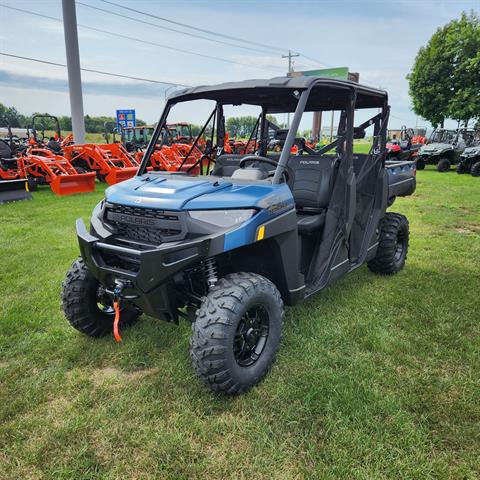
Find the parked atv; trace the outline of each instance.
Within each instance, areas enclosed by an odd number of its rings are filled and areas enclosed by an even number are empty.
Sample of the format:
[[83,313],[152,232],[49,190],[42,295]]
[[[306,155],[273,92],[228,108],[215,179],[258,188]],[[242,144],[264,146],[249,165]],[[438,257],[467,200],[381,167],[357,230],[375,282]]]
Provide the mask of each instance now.
[[[241,394],[259,383],[271,368],[280,344],[285,316],[284,305],[295,305],[321,290],[338,278],[366,264],[371,271],[384,275],[396,274],[404,268],[409,243],[409,223],[404,215],[385,211],[397,196],[407,196],[415,191],[415,162],[385,162],[386,134],[389,114],[388,93],[352,82],[314,77],[281,78],[254,80],[193,88],[171,95],[147,149],[136,177],[108,188],[104,199],[93,210],[89,232],[81,219],[77,220],[77,232],[81,256],[73,262],[63,284],[62,302],[66,317],[73,327],[87,335],[95,337],[113,332],[116,339],[121,340],[120,330],[134,324],[142,313],[174,323],[182,317],[192,322],[190,353],[196,374],[213,390],[228,394]],[[211,141],[197,162],[203,175],[191,176],[184,172],[148,172],[147,168],[172,106],[206,98],[216,103],[198,138],[208,129]],[[261,109],[257,154],[236,155],[222,153],[225,133],[223,107],[246,104]],[[311,154],[290,155],[304,112],[340,110],[337,139]],[[294,112],[281,154],[268,154],[267,114]],[[354,138],[364,138],[368,127],[372,127],[373,143],[368,154],[353,154]],[[360,109],[368,109],[376,114],[354,129],[355,112]]]
[[417,170],[423,170],[427,164],[436,165],[439,172],[445,172],[450,170],[451,166],[457,164],[462,153],[468,145],[471,140],[473,134],[473,130],[462,129],[454,130],[436,129],[432,134],[426,145],[423,145],[418,152],[417,163]]
[[400,139],[394,138],[386,144],[387,152],[387,159],[392,160],[413,160],[417,156],[418,152],[422,145],[420,143],[416,143],[412,140],[415,138],[413,129],[407,129],[406,126],[402,126]]
[[480,129],[478,129],[472,141],[470,146],[464,150],[460,157],[460,160],[457,166],[457,173],[461,174],[466,173],[471,173],[472,176],[476,177],[480,177]]

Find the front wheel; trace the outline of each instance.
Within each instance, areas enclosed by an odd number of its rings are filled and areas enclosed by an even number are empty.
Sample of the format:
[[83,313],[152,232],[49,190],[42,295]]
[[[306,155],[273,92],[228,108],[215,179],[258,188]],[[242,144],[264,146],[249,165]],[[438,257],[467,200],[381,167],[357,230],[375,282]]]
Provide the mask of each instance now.
[[464,174],[468,172],[468,168],[466,166],[463,162],[459,162],[461,163],[458,163],[457,168],[456,170],[457,174]]
[[400,214],[387,212],[381,221],[380,226],[379,244],[374,258],[367,263],[368,268],[373,272],[384,275],[392,275],[401,271],[404,267],[407,257],[409,238],[409,226],[407,218]]
[[471,171],[471,175],[474,177],[480,177],[480,160],[472,165]]
[[281,338],[284,319],[283,303],[279,292],[273,283],[264,277],[254,273],[234,273],[220,279],[204,299],[197,313],[196,320],[192,326],[191,346],[190,350],[193,366],[200,379],[208,385],[211,390],[231,395],[244,393],[260,382],[270,369],[274,361]]
[[450,161],[446,158],[442,158],[438,161],[437,168],[438,172],[446,172],[450,170],[451,165]]
[[[115,314],[112,301],[96,278],[90,272],[80,256],[72,265],[68,271],[62,286],[62,304],[65,316],[70,324],[76,329],[87,336],[96,337],[103,336],[113,331],[113,326]],[[132,307],[124,306],[121,311],[119,325],[120,329],[132,325],[138,319],[140,312]]]

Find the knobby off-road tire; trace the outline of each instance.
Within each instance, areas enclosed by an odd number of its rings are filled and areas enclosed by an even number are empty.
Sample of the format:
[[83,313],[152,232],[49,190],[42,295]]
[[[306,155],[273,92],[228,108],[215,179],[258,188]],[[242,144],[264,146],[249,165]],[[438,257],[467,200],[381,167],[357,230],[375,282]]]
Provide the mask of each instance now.
[[437,171],[440,172],[446,172],[450,170],[451,165],[450,161],[446,158],[442,158],[438,161],[437,166]]
[[[93,337],[99,337],[113,332],[113,324],[115,315],[111,304],[106,295],[101,295],[101,287],[98,281],[89,271],[81,257],[80,257],[73,262],[71,267],[68,271],[62,286],[62,304],[65,315],[70,324],[77,330],[86,335]],[[136,322],[141,312],[130,307],[122,307],[119,324],[120,329],[127,327]]]
[[468,170],[464,163],[461,162],[457,164],[457,166],[456,170],[457,174],[463,174],[468,173]]
[[471,168],[471,175],[474,177],[480,177],[480,161],[479,161],[475,163],[474,163]]
[[367,263],[368,268],[373,272],[384,275],[391,275],[397,273],[403,269],[406,261],[408,251],[409,231],[409,224],[407,218],[400,214],[390,212],[385,214],[379,227],[380,229],[379,244],[374,258]]
[[192,334],[190,344],[190,350],[193,366],[198,376],[211,390],[231,395],[242,394],[260,382],[270,369],[274,361],[281,338],[284,319],[284,308],[280,293],[272,282],[264,277],[253,273],[234,273],[220,279],[204,299],[197,313],[196,320],[192,325]]
[[416,162],[416,169],[419,170],[424,170],[426,165],[425,161],[421,159],[418,159]]

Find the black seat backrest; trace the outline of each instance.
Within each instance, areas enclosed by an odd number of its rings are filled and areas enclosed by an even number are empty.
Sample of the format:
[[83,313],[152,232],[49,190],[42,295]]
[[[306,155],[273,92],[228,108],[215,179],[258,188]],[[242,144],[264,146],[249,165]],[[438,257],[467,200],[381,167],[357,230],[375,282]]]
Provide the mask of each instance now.
[[239,163],[242,158],[247,155],[235,154],[221,154],[216,160],[212,171],[212,175],[222,177],[228,177],[232,176],[233,172],[239,168]]
[[298,210],[320,210],[328,207],[332,192],[333,185],[338,164],[335,157],[330,155],[307,155],[303,156],[291,156],[287,164],[290,177],[288,183],[290,187]]
[[49,140],[49,142],[47,144],[47,148],[51,150],[55,153],[59,153],[61,150],[61,146],[59,142],[55,140]]
[[6,141],[2,140],[0,140],[0,158],[5,159],[9,159],[12,157],[12,153],[11,149],[9,145]]

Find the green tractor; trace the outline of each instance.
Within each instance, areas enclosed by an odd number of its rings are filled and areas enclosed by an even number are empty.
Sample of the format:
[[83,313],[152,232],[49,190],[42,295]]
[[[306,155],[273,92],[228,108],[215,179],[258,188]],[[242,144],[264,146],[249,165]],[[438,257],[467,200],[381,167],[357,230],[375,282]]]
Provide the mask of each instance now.
[[422,146],[418,153],[417,162],[417,170],[423,170],[426,165],[436,165],[438,172],[444,172],[449,171],[451,167],[459,162],[461,154],[468,146],[474,135],[474,130],[464,128],[455,130],[439,129],[435,129],[428,141],[426,145]]

